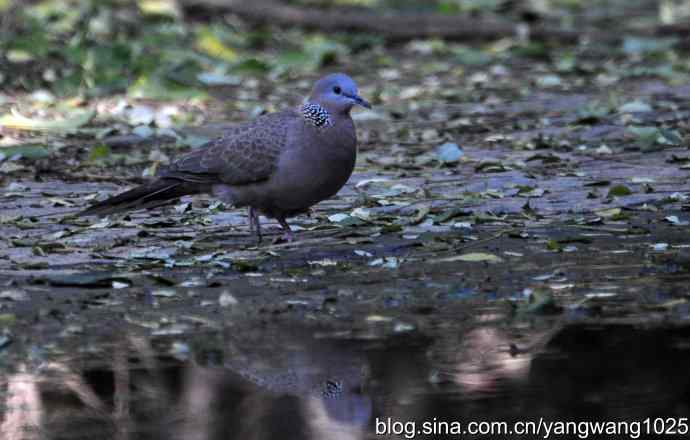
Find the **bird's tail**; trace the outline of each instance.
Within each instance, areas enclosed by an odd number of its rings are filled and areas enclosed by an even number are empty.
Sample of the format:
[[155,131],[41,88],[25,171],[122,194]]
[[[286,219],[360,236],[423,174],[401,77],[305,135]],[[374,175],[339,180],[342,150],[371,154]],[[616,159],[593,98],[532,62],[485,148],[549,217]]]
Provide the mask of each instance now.
[[204,189],[197,183],[187,182],[176,179],[162,178],[138,187],[137,187],[120,194],[97,203],[78,213],[77,215],[82,216],[96,215],[101,216],[124,211],[151,208],[162,205],[169,201],[185,195],[189,195],[204,192]]

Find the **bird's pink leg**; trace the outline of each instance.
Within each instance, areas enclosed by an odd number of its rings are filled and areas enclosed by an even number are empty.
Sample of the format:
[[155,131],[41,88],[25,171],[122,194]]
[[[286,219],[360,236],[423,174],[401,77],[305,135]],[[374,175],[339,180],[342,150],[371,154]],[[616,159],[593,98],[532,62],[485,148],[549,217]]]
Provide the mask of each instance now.
[[257,240],[257,244],[260,244],[262,240],[262,235],[260,222],[259,215],[258,211],[253,207],[249,207],[249,212],[250,232],[255,236]]
[[291,242],[294,240],[294,236],[292,231],[289,225],[286,221],[285,218],[279,217],[277,217],[277,220],[283,229],[284,233],[281,239],[281,241],[287,242]]

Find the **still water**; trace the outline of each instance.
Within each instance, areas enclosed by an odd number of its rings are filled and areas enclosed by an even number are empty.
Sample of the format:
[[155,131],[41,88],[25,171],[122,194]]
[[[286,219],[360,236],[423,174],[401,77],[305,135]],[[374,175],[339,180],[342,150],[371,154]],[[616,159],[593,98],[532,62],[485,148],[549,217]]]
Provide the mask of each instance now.
[[[488,309],[469,325],[431,335],[412,330],[380,336],[290,320],[271,319],[184,336],[121,335],[84,342],[66,349],[63,356],[47,358],[36,348],[27,351],[24,360],[5,365],[0,392],[2,416],[1,439],[177,439],[182,440],[245,439],[478,438],[649,438],[648,432],[683,433],[690,409],[690,326],[659,324],[565,322],[556,319],[511,326],[500,325]],[[593,435],[589,423],[606,422],[628,436]]]

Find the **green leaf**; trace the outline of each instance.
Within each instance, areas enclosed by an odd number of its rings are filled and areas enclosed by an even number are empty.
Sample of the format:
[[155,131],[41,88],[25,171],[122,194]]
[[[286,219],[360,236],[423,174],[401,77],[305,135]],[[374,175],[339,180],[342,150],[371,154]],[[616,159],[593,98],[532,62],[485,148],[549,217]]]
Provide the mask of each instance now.
[[545,75],[539,76],[536,80],[537,85],[543,88],[548,88],[557,87],[562,85],[562,80],[559,75],[551,74],[547,74]]
[[339,56],[345,55],[349,52],[346,46],[320,35],[318,35],[306,40],[303,47],[305,52],[310,55],[314,64],[319,67],[331,64],[336,61]]
[[4,313],[0,314],[0,326],[6,327],[14,325],[16,321],[16,315],[12,313]]
[[626,37],[623,42],[623,51],[629,55],[643,55],[664,52],[673,48],[677,40],[674,38],[653,38],[631,37]]
[[509,171],[501,162],[494,160],[488,159],[482,161],[475,166],[475,171],[479,172],[490,173],[497,173]]
[[547,192],[543,189],[526,185],[517,185],[518,190],[517,196],[522,197],[541,197]]
[[555,66],[557,71],[565,73],[569,73],[575,71],[578,65],[578,61],[576,56],[571,52],[566,52],[558,59]]
[[199,30],[196,42],[196,48],[202,52],[212,57],[233,63],[239,59],[239,54],[235,49],[225,44],[217,34],[210,28],[203,28]]
[[607,116],[610,112],[608,107],[603,106],[592,103],[588,105],[583,109],[577,110],[577,117],[576,124],[592,124],[598,122]]
[[664,128],[660,128],[659,131],[660,135],[657,139],[657,142],[660,143],[674,146],[678,146],[683,142],[683,138],[677,130],[675,130]]
[[8,158],[19,155],[24,158],[33,160],[48,157],[51,151],[47,146],[36,144],[26,144],[24,145],[20,145],[8,147],[0,147],[0,155]]
[[655,127],[629,127],[627,130],[637,138],[637,142],[642,146],[649,146],[653,145],[656,141],[658,134],[658,129]]
[[620,208],[610,208],[608,209],[604,209],[595,211],[595,214],[601,217],[606,218],[612,218],[618,216],[623,212]]
[[301,50],[285,52],[278,57],[274,64],[279,73],[290,71],[305,72],[316,70],[326,65],[331,64],[350,52],[347,47],[335,41],[319,35],[307,39],[302,45]]
[[28,51],[20,49],[12,49],[7,51],[6,56],[8,61],[11,63],[21,64],[26,63],[35,59],[35,57]]
[[433,223],[438,224],[459,216],[468,216],[472,214],[462,207],[456,206],[446,210],[441,213],[437,215],[433,216]]
[[556,240],[552,239],[548,241],[547,245],[547,249],[551,251],[558,252],[562,252],[563,248],[563,246]]
[[246,58],[240,62],[234,65],[231,70],[237,73],[258,74],[265,73],[270,71],[270,65],[267,63],[255,57]]
[[232,260],[232,267],[236,270],[240,272],[253,272],[259,270],[259,266],[260,262],[259,260],[255,261],[245,260]]
[[138,5],[143,15],[161,16],[176,19],[181,18],[181,13],[177,3],[175,0],[138,0]]
[[652,107],[648,104],[638,100],[634,100],[636,101],[631,101],[624,104],[618,108],[620,113],[647,113],[653,111]]
[[527,44],[522,45],[518,45],[512,48],[512,52],[516,55],[525,57],[541,59],[548,59],[551,53],[550,48],[543,43],[534,41]]
[[521,313],[543,315],[552,314],[556,314],[562,312],[562,307],[558,305],[551,291],[547,289],[536,289],[530,296],[526,305],[522,306],[517,310]]
[[456,59],[460,64],[472,66],[480,66],[488,64],[493,61],[493,56],[489,53],[487,51],[481,50],[466,46],[460,46],[453,49]]
[[242,81],[240,77],[232,75],[228,75],[218,71],[212,72],[202,72],[197,75],[197,80],[204,84],[209,86],[230,85],[239,85]]
[[282,70],[301,70],[299,69],[309,70],[315,68],[311,61],[310,57],[305,52],[292,51],[281,54],[275,61],[278,68]]
[[204,98],[208,95],[203,90],[178,84],[164,78],[157,74],[151,75],[143,75],[129,88],[127,92],[130,97],[142,99],[170,100],[183,99]]
[[608,193],[608,198],[615,197],[622,197],[627,196],[632,194],[632,192],[627,186],[623,185],[616,185],[612,187],[611,187]]
[[682,136],[677,131],[664,128],[660,128],[652,126],[636,126],[628,128],[628,132],[632,134],[636,139],[638,146],[643,150],[649,151],[655,146],[676,146],[681,144],[683,140]]
[[87,124],[95,116],[95,111],[90,110],[76,112],[67,118],[56,120],[52,120],[32,119],[24,116],[15,111],[10,114],[7,114],[0,117],[0,126],[4,126],[21,130],[50,131],[66,131],[75,129]]
[[110,148],[106,145],[98,145],[92,148],[89,155],[89,160],[95,162],[106,160],[111,154]]

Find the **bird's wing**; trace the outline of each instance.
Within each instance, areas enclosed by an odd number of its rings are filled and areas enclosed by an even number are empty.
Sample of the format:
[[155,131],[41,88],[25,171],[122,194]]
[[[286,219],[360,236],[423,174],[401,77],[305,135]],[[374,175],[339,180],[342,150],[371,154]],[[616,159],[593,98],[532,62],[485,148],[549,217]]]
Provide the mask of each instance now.
[[268,179],[276,168],[280,154],[287,145],[290,128],[297,115],[293,110],[266,115],[228,130],[224,135],[183,156],[161,173],[160,177],[167,177],[200,184],[212,184],[223,183],[231,185],[239,185],[257,182]]

